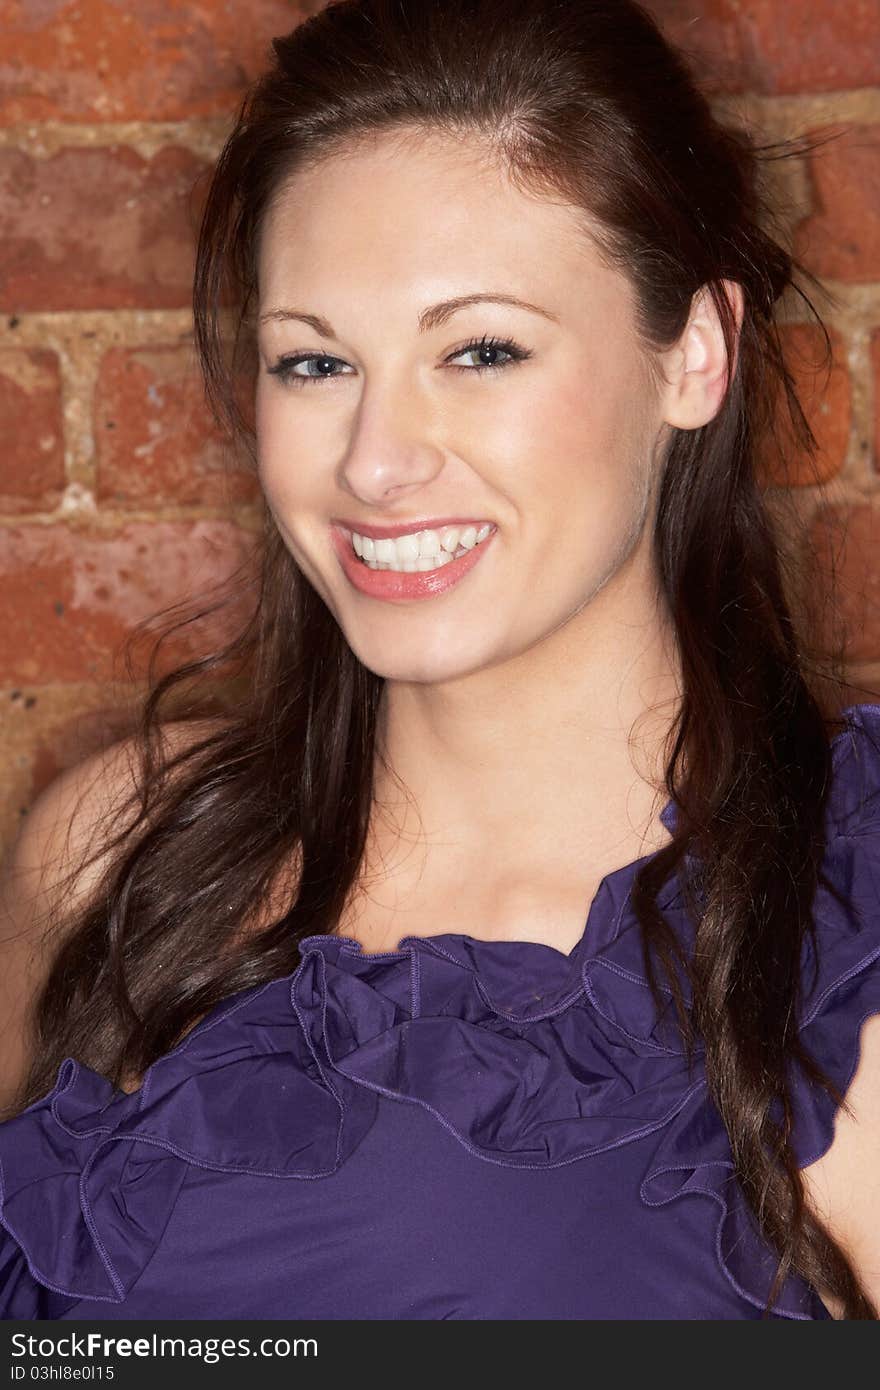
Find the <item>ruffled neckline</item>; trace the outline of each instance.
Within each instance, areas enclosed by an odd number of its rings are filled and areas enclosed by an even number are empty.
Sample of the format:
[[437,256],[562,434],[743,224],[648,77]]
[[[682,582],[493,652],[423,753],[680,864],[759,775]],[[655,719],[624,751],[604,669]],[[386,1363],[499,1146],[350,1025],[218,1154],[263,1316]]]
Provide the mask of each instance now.
[[[588,959],[604,950],[625,926],[632,883],[638,869],[658,854],[653,850],[603,875],[587,911],[583,931],[571,951],[566,953],[549,944],[517,939],[486,939],[455,930],[404,936],[393,950],[366,953],[355,938],[334,933],[307,936],[300,943],[301,955],[318,950],[338,968],[382,978],[383,984],[415,1018],[442,1005],[435,986],[443,977],[442,961],[473,975],[487,1004],[499,1017],[521,1022],[553,1016],[568,1007],[583,990],[583,971]],[[664,911],[681,903],[681,892],[677,876],[672,874],[658,896],[658,904]],[[659,814],[667,830],[674,831],[678,807],[671,799]],[[415,955],[438,962],[434,969],[422,970],[412,964]],[[396,964],[405,964],[405,970],[395,969]]]
[[[456,931],[403,938],[394,951],[367,954],[353,938],[315,934],[300,941],[298,966],[289,974],[231,996],[203,1018],[179,1045],[148,1068],[140,1089],[128,1095],[71,1057],[63,1060],[53,1090],[0,1128],[0,1220],[34,1280],[66,1297],[122,1302],[154,1252],[177,1199],[188,1166],[285,1179],[326,1179],[348,1160],[376,1120],[381,1098],[422,1107],[478,1160],[509,1166],[550,1169],[657,1134],[639,1192],[646,1207],[697,1197],[718,1204],[716,1254],[726,1278],[752,1305],[763,1307],[775,1267],[734,1176],[726,1131],[708,1095],[701,1048],[688,1065],[678,1036],[669,990],[658,1013],[645,974],[639,925],[630,900],[635,873],[657,850],[604,875],[590,905],[582,936],[569,954],[539,942],[487,940]],[[856,1067],[859,1023],[880,1003],[880,838],[880,706],[858,704],[843,712],[850,723],[833,738],[834,779],[829,792],[827,873],[852,903],[851,911],[820,887],[815,908],[821,946],[798,1019],[807,1045],[844,1090]],[[795,1075],[795,1148],[803,1167],[824,1151],[833,1135],[834,1105]],[[693,937],[675,872],[657,897],[666,919],[683,940]],[[812,1292],[791,1280],[775,1310],[786,1318],[820,1317]],[[676,806],[670,801],[661,814],[668,829],[675,826]]]
[[[390,988],[393,973],[401,987],[400,1000],[409,999],[408,1007],[425,1013],[436,1001],[424,995],[407,994],[406,972],[395,973],[395,962],[410,963],[414,952],[457,964],[474,975],[487,1002],[500,1016],[521,1021],[549,1017],[569,1006],[583,989],[584,973],[590,974],[590,961],[602,957],[623,931],[637,923],[629,901],[633,882],[642,866],[656,857],[659,851],[653,850],[604,874],[585,913],[583,932],[568,954],[551,945],[519,939],[488,939],[457,930],[403,936],[395,948],[380,952],[366,952],[355,938],[335,933],[310,935],[301,940],[300,953],[322,952],[337,968],[359,970],[374,965]],[[865,717],[880,742],[880,704],[858,703],[845,707],[840,716],[848,724],[831,738],[832,780],[824,814],[828,843],[862,823],[876,800],[880,811],[880,748],[862,760],[858,735],[866,733]],[[680,874],[674,871],[658,894],[658,907],[665,913],[676,911],[687,940],[693,935],[681,911],[684,902]],[[671,797],[660,812],[659,820],[673,834],[678,824],[678,805]],[[695,855],[688,849],[683,858],[688,868],[695,863]],[[848,763],[848,777],[840,777],[844,763]]]

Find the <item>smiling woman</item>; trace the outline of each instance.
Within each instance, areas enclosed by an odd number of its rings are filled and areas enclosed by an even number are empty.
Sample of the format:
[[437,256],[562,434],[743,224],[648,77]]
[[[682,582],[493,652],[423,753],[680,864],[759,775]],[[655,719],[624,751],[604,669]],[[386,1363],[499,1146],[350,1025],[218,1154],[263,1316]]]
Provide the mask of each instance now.
[[[252,623],[195,672],[241,662],[247,691],[234,718],[160,738],[164,700],[193,666],[157,683],[145,704],[138,776],[124,757],[128,820],[115,799],[98,838],[88,797],[45,807],[19,848],[5,899],[31,945],[37,915],[14,884],[42,882],[57,941],[34,999],[30,1052],[0,1130],[0,1308],[17,1317],[616,1318],[876,1318],[880,1230],[871,1212],[878,1063],[872,1017],[880,1015],[880,713],[874,705],[826,706],[828,669],[807,659],[811,634],[761,487],[760,462],[777,437],[814,444],[783,359],[775,316],[797,268],[765,228],[756,151],[747,135],[724,128],[650,18],[629,0],[341,0],[274,42],[274,64],[251,91],[214,171],[201,229],[193,306],[208,397],[251,454],[266,504]],[[101,856],[86,893],[59,894],[51,852],[59,825]],[[251,419],[236,388],[242,361],[256,370]]]
[[[659,624],[650,546],[662,461],[671,427],[704,424],[719,404],[726,352],[720,325],[707,304],[699,303],[677,347],[653,362],[667,380],[657,389],[638,329],[636,296],[627,277],[605,263],[582,210],[522,191],[486,140],[399,129],[358,148],[357,158],[330,159],[287,179],[263,218],[259,255],[260,359],[256,401],[260,478],[269,508],[297,563],[323,598],[362,664],[386,676],[389,727],[409,729],[425,691],[404,690],[406,683],[447,681],[530,654],[520,680],[520,698],[544,703],[577,649],[580,682],[606,674],[610,644],[617,668],[656,682],[656,694],[674,693],[669,653],[644,640]],[[405,614],[406,642],[400,642],[400,602],[443,596],[448,601],[416,604]],[[462,528],[486,537],[454,560]],[[375,542],[376,553],[356,556],[354,534]],[[307,302],[321,313],[281,311],[276,305]],[[291,438],[310,467],[291,468]],[[418,735],[426,757],[435,764],[427,726]],[[455,791],[456,817],[467,815],[470,799]],[[425,306],[438,287],[462,292]],[[451,592],[468,578],[465,611]],[[559,845],[563,827],[547,824],[547,842]],[[591,600],[615,576],[600,608]],[[396,707],[401,698],[413,709],[401,722]],[[418,565],[419,579],[403,578],[405,564]],[[343,531],[333,519],[345,498]],[[364,573],[370,562],[395,574]],[[461,516],[459,530],[449,531],[449,516]],[[475,846],[476,825],[461,836]]]

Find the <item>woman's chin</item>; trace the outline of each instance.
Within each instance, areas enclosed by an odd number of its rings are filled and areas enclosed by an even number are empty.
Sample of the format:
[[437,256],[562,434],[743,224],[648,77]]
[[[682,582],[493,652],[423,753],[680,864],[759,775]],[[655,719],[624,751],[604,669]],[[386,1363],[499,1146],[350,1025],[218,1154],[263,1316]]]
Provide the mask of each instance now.
[[465,678],[489,663],[488,653],[476,653],[470,659],[460,650],[453,647],[445,654],[426,647],[420,650],[410,645],[408,650],[403,650],[403,639],[394,644],[395,650],[386,645],[379,649],[372,644],[357,644],[349,638],[349,644],[361,663],[379,677],[395,682],[434,685]]

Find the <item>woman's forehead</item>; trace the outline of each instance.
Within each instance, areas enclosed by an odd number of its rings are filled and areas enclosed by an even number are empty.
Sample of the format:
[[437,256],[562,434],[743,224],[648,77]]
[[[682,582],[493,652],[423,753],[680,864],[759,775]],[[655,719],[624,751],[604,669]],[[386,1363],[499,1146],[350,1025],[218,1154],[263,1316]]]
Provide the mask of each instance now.
[[450,293],[497,286],[563,315],[572,307],[572,294],[604,299],[625,294],[625,277],[607,267],[589,231],[587,214],[557,199],[524,191],[500,165],[490,165],[481,152],[472,158],[453,158],[462,143],[438,138],[400,142],[390,137],[327,158],[287,179],[267,214],[261,237],[259,277],[262,309],[279,295],[327,289],[334,297],[373,285],[385,295],[414,294],[419,310]]

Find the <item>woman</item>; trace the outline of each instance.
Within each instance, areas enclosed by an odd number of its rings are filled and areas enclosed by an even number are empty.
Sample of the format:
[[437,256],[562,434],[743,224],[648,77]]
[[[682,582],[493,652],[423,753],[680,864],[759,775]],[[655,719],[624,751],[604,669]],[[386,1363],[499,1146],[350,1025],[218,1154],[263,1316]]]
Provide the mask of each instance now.
[[[145,707],[142,766],[126,743],[48,796],[17,852],[10,884],[42,872],[44,893],[27,917],[55,923],[43,977],[31,964],[35,1028],[0,1138],[3,1185],[2,1303],[8,1317],[633,1318],[875,1318],[880,1227],[869,1211],[880,1079],[880,712],[852,704],[833,734],[783,580],[782,556],[757,478],[778,396],[809,443],[773,320],[793,263],[762,227],[755,153],[746,137],[723,130],[650,19],[632,3],[539,4],[532,0],[354,0],[331,5],[274,45],[275,65],[250,93],[214,172],[201,231],[195,286],[196,337],[211,401],[251,447],[267,504],[265,545],[253,624],[226,650],[155,685]],[[161,722],[160,703],[180,681],[239,663],[247,679],[238,709],[208,723]],[[242,406],[236,379],[251,347],[257,374],[254,420]],[[220,326],[237,305],[236,355],[226,354]],[[74,845],[59,860],[56,829],[71,820]],[[14,920],[27,920],[21,886],[7,889]]]

